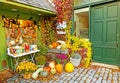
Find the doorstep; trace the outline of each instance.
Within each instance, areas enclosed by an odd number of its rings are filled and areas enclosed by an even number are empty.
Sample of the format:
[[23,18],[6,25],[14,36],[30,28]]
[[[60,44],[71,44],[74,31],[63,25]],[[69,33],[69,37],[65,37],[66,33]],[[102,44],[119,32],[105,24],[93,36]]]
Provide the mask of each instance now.
[[114,69],[118,69],[119,71],[120,68],[118,66],[114,65],[104,64],[104,63],[92,62],[91,65],[93,65],[105,67]]

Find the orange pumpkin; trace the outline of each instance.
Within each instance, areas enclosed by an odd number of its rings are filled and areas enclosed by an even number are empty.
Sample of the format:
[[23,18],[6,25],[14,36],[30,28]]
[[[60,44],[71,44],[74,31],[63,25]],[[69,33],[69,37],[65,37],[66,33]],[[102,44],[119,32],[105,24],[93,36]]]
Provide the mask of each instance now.
[[50,72],[50,70],[51,68],[47,66],[42,69],[45,70],[48,72]]
[[52,60],[49,64],[49,67],[52,68],[50,69],[55,68],[55,62],[53,61]]
[[63,70],[63,65],[61,64],[56,64],[55,67],[56,71],[61,74]]
[[57,44],[59,43],[55,42],[53,44],[52,42],[52,47],[55,48],[59,45]]

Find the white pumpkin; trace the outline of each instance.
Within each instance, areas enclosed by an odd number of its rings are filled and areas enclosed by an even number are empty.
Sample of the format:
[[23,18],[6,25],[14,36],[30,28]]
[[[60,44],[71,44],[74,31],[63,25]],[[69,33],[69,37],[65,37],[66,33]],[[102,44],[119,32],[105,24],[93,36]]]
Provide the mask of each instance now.
[[52,68],[50,69],[55,68],[55,62],[53,61],[52,60],[49,64],[49,67]]

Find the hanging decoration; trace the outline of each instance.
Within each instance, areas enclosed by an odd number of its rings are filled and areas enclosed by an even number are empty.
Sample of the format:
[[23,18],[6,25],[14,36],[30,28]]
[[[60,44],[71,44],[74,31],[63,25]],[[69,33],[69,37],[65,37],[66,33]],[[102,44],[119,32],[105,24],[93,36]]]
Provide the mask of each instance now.
[[73,0],[53,0],[53,2],[55,6],[57,13],[56,12],[57,17],[56,20],[57,18],[56,28],[56,32],[59,37],[58,40],[66,40],[66,34],[65,29],[69,29],[69,32],[72,25],[71,22],[71,18],[73,14]]

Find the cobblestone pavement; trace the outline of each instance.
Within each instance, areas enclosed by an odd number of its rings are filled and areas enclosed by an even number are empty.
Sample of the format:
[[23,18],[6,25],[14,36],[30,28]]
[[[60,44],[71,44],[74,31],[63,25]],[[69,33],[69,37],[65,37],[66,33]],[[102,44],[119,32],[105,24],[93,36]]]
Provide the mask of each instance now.
[[75,72],[70,73],[66,73],[66,72],[63,73],[56,78],[59,78],[55,81],[56,80],[51,80],[47,82],[37,81],[39,80],[28,79],[30,80],[21,79],[17,82],[14,81],[17,79],[18,75],[15,75],[14,77],[7,80],[7,83],[120,83],[120,71],[118,71],[111,69],[102,67],[98,67],[96,68],[77,68],[73,71]]

